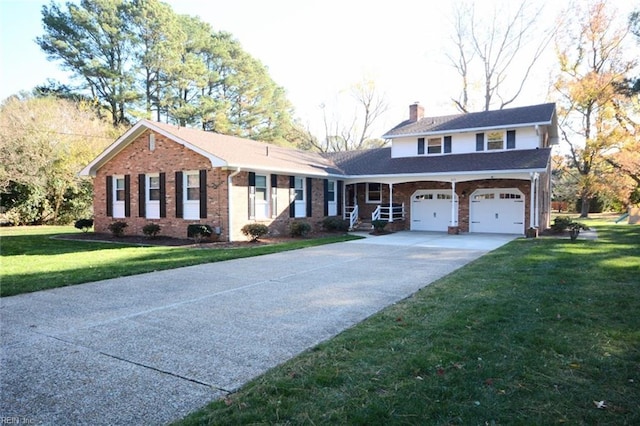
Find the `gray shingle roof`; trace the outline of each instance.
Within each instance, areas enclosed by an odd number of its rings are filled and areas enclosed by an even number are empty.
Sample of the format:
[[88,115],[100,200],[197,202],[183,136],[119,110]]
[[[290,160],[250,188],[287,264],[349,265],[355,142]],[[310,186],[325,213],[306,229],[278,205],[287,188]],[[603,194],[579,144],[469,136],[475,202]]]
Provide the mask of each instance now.
[[391,148],[380,148],[369,150],[341,152],[337,153],[325,154],[328,158],[332,159],[345,175],[357,176],[406,174],[415,174],[419,173],[432,174],[458,172],[482,172],[508,170],[546,169],[550,158],[551,148],[523,150],[513,150],[494,152],[484,152],[449,155],[391,158]]
[[459,131],[501,127],[515,127],[539,124],[551,124],[555,110],[555,103],[548,103],[537,105],[491,111],[433,117],[425,117],[417,121],[407,120],[399,124],[384,134],[382,138],[390,138],[400,136]]

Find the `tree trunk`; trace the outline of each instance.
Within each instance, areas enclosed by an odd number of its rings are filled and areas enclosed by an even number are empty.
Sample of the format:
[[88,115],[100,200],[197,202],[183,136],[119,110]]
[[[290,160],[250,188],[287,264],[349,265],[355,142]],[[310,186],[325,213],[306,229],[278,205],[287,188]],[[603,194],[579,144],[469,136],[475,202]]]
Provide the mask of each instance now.
[[581,211],[580,218],[588,218],[588,214],[590,209],[590,198],[586,195],[582,195],[581,198]]

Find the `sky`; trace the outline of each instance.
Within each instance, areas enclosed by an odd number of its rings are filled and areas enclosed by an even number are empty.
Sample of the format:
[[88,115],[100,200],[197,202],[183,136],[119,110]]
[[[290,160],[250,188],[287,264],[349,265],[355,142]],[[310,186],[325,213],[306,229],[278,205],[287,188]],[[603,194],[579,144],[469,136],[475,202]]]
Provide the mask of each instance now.
[[[336,110],[344,117],[352,115],[353,105],[348,102],[350,87],[364,79],[372,80],[378,92],[384,95],[388,108],[371,135],[377,137],[408,117],[409,105],[417,101],[425,107],[425,116],[457,113],[450,98],[457,96],[460,86],[459,77],[445,55],[452,52],[451,1],[397,0],[392,3],[361,0],[169,0],[174,12],[200,17],[215,29],[230,32],[241,44],[244,50],[262,62],[275,82],[284,88],[295,109],[296,117],[316,135],[320,132],[324,105],[330,119]],[[29,90],[50,78],[66,82],[70,75],[62,71],[58,63],[49,61],[34,41],[37,36],[42,35],[41,8],[50,2],[41,0],[0,0],[0,100],[23,90]],[[515,106],[536,104],[546,102],[553,62],[553,51],[550,47]],[[562,1],[530,0],[533,5],[545,5],[544,25],[551,24],[556,18]],[[497,0],[475,0],[477,13],[492,12]],[[628,9],[634,0],[611,0]],[[500,8],[517,2],[504,1]]]

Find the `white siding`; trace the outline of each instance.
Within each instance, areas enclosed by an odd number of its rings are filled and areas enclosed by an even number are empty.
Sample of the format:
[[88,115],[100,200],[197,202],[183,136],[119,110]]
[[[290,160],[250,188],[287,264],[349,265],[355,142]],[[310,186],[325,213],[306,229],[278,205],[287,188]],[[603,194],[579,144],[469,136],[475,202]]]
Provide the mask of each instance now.
[[[543,148],[543,139],[544,129],[541,125],[537,136],[535,127],[517,128],[506,128],[503,130],[516,130],[516,150],[527,149]],[[444,134],[438,136],[452,136],[452,150],[451,154],[471,153],[476,152],[476,133],[487,133],[487,131]],[[417,144],[418,136],[406,137],[396,138],[392,140],[391,157],[395,158],[417,156]],[[450,154],[430,154],[433,156]],[[430,136],[424,136],[426,140]],[[506,146],[506,135],[505,137],[505,148]],[[486,141],[485,143],[485,153],[486,151]]]

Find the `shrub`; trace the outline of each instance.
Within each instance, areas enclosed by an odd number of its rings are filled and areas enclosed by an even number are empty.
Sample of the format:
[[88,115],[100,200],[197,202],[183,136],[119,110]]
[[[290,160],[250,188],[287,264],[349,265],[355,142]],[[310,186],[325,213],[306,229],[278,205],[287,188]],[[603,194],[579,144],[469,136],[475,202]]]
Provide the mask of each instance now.
[[345,220],[335,217],[326,217],[322,223],[323,228],[328,231],[335,231],[344,232],[348,231],[349,225],[349,221]]
[[93,227],[93,223],[94,223],[93,219],[80,219],[75,222],[74,227],[81,230],[85,233],[89,231],[89,229]]
[[122,221],[115,221],[117,222],[112,222],[108,227],[109,231],[112,232],[113,236],[118,237],[122,237],[124,234],[124,229],[128,226],[126,222]]
[[587,226],[580,222],[575,221],[567,216],[559,216],[554,219],[554,223],[551,226],[551,231],[554,233],[564,233],[567,229],[577,231],[590,229]]
[[187,234],[188,238],[192,238],[198,243],[204,239],[210,237],[213,233],[212,226],[205,224],[192,224],[187,226]]
[[384,220],[375,220],[371,222],[375,232],[382,232],[388,223],[388,221]]
[[303,237],[307,235],[312,229],[310,224],[306,222],[302,221],[293,221],[290,226],[290,235],[293,237]]
[[242,227],[241,231],[244,235],[249,237],[252,242],[258,241],[262,237],[268,234],[269,231],[267,226],[263,224],[251,223],[252,224],[247,224]]
[[143,234],[147,237],[150,238],[155,238],[160,232],[161,228],[158,224],[154,223],[147,223],[142,229]]

